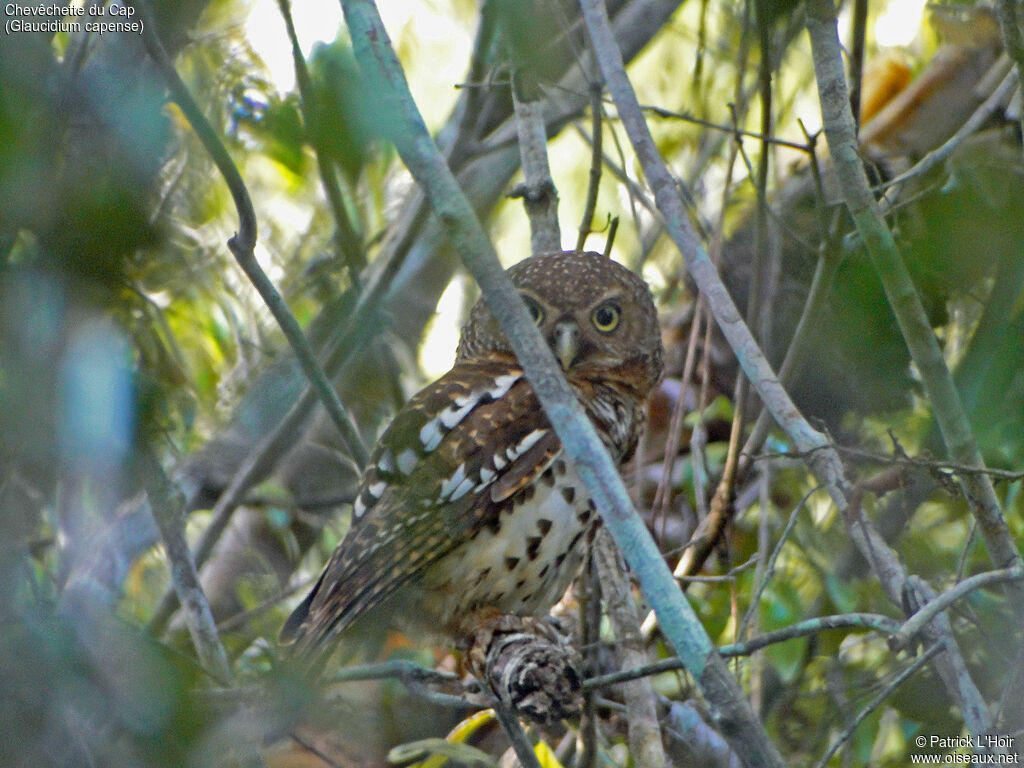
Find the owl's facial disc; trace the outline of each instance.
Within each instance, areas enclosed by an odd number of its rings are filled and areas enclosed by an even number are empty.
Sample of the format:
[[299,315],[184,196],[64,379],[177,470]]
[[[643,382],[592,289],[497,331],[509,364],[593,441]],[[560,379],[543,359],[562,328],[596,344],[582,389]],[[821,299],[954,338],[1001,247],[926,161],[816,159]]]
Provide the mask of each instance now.
[[570,319],[563,319],[556,323],[549,341],[555,355],[564,371],[568,371],[571,366],[578,359],[580,351],[580,330],[575,321]]

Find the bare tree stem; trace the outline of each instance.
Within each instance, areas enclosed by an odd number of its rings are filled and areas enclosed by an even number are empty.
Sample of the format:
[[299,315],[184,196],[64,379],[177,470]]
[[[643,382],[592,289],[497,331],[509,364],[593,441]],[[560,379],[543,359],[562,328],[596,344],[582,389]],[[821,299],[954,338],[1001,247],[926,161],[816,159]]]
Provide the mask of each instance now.
[[[648,661],[640,628],[640,623],[628,578],[620,567],[616,549],[606,531],[599,530],[592,549],[610,622],[614,631],[622,669],[645,665]],[[649,680],[643,678],[623,684],[622,689],[627,709],[628,735],[631,755],[635,764],[647,768],[662,768],[667,765],[657,713],[657,698]]]

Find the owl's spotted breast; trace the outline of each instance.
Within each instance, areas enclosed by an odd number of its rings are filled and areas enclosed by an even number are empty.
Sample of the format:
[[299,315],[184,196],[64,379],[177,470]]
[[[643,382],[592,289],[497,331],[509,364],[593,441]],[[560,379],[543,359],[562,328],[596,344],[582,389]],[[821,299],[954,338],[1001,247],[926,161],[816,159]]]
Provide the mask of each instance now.
[[462,619],[476,611],[491,608],[505,614],[542,617],[559,600],[578,573],[599,518],[578,474],[565,460],[556,457],[533,483],[516,492],[491,521],[425,573],[421,583],[414,587],[415,603],[451,636],[459,636]]
[[[477,304],[463,333],[454,369],[416,395],[397,415],[374,449],[354,503],[352,528],[332,556],[315,587],[284,626],[282,639],[294,640],[298,656],[316,656],[345,628],[365,615],[389,608],[387,616],[416,631],[458,642],[466,631],[462,621],[479,610],[526,617],[546,614],[576,576],[598,515],[510,348],[484,304]],[[621,463],[632,454],[643,425],[643,402],[661,375],[661,345],[655,310],[645,283],[626,269],[596,254],[570,252],[527,259],[508,271],[561,365],[568,381],[612,456]]]

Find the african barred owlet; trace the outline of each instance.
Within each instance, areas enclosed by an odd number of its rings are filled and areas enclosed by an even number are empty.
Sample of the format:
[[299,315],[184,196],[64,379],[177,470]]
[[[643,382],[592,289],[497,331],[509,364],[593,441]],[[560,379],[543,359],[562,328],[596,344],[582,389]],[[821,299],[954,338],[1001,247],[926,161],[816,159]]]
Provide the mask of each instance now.
[[[544,617],[577,575],[598,518],[586,488],[572,466],[499,326],[481,299],[473,309],[461,337],[454,368],[417,394],[397,415],[373,451],[354,504],[351,529],[335,551],[315,586],[286,622],[281,639],[294,642],[297,656],[312,660],[328,650],[339,633],[364,616],[402,628],[415,638],[427,637],[460,645],[481,622],[497,616]],[[662,348],[654,305],[644,280],[598,253],[567,252],[529,258],[509,269],[509,275],[612,457],[621,464],[631,457],[643,426],[645,400],[662,373]]]

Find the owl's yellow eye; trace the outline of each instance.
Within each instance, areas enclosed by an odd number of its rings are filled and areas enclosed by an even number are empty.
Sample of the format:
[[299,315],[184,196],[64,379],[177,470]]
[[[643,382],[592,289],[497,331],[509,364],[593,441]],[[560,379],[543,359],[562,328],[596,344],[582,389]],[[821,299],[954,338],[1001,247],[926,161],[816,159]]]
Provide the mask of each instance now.
[[537,302],[528,296],[521,294],[522,297],[530,314],[536,325],[540,326],[544,318],[544,311]]
[[618,327],[621,317],[621,311],[617,304],[612,302],[608,302],[596,308],[592,315],[592,322],[599,332],[607,334],[612,332]]

